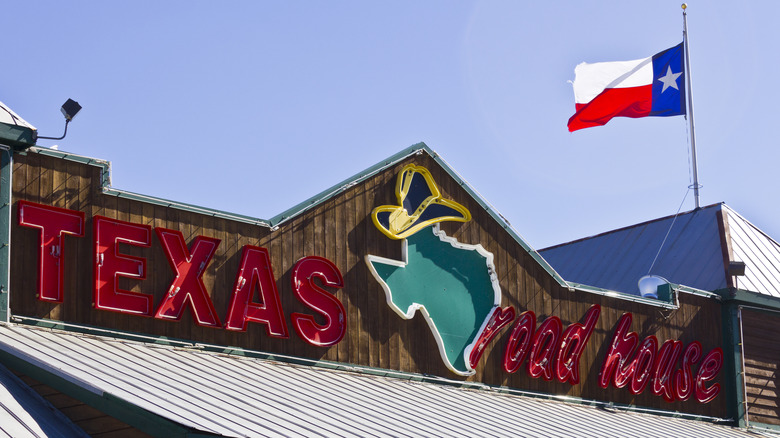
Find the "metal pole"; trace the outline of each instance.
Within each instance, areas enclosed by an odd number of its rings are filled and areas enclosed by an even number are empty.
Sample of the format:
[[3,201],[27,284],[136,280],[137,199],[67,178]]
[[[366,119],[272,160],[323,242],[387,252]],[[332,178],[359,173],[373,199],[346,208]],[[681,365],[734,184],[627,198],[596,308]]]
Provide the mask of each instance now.
[[693,180],[692,186],[694,190],[695,207],[697,210],[700,206],[699,197],[699,188],[701,187],[698,182],[697,160],[695,142],[694,118],[693,111],[693,105],[691,87],[691,79],[689,55],[689,48],[687,26],[687,16],[686,14],[687,4],[683,3],[682,6],[683,11],[684,29],[683,35],[684,39],[685,65],[686,73],[686,81],[688,110],[686,115],[690,124],[691,146],[691,153]]

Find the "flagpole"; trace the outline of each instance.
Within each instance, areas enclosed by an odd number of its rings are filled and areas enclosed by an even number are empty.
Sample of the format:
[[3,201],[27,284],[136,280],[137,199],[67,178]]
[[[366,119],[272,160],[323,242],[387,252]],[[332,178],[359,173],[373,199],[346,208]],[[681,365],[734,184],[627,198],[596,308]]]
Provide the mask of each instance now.
[[683,11],[684,31],[683,30],[684,42],[685,63],[686,75],[686,85],[688,110],[686,114],[690,124],[691,146],[691,153],[693,180],[692,186],[694,190],[695,207],[697,210],[700,206],[699,197],[699,188],[701,187],[698,182],[697,160],[695,144],[695,133],[694,126],[693,105],[691,87],[691,80],[689,54],[689,49],[687,25],[687,14],[686,16],[687,3],[681,5]]

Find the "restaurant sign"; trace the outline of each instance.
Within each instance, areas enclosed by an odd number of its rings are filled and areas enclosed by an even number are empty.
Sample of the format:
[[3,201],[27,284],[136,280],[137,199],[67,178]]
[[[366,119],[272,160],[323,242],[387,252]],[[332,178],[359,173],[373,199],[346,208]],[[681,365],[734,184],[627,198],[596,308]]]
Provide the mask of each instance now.
[[[371,221],[384,238],[402,242],[401,260],[367,254],[364,258],[367,268],[384,291],[387,306],[402,319],[411,319],[419,310],[438,344],[440,358],[451,372],[465,377],[474,374],[486,349],[504,329],[510,328],[503,347],[503,372],[511,374],[523,369],[530,377],[576,385],[581,381],[580,361],[603,311],[599,304],[592,304],[580,320],[565,327],[559,317],[551,314],[538,324],[532,309],[518,314],[513,305],[505,305],[493,255],[482,246],[461,242],[445,233],[441,227],[444,222],[470,222],[473,216],[465,206],[443,196],[430,172],[424,167],[410,163],[400,170],[395,185],[396,205],[378,205],[371,213]],[[92,302],[93,309],[178,322],[187,310],[196,325],[244,333],[250,323],[263,325],[268,338],[290,338],[268,248],[243,244],[224,315],[218,312],[203,278],[222,240],[198,234],[188,243],[181,231],[97,215],[92,217],[91,266],[75,266],[76,270],[93,269]],[[698,340],[684,345],[681,341],[669,339],[660,344],[653,334],[641,339],[631,330],[632,314],[626,311],[617,323],[601,364],[597,382],[602,389],[611,385],[639,395],[649,387],[653,394],[669,402],[694,398],[703,404],[712,401],[720,392],[720,384],[714,382],[723,366],[723,351],[717,347],[705,354]],[[297,336],[312,346],[323,347],[338,345],[349,331],[347,310],[333,291],[346,287],[338,265],[324,256],[306,255],[289,267],[292,293],[308,312],[291,312],[288,317]],[[17,204],[17,225],[36,229],[39,246],[37,269],[37,300],[59,304],[69,299],[64,287],[66,267],[82,262],[68,251],[69,240],[85,238],[86,213],[20,199]],[[147,258],[128,254],[126,247],[151,248],[154,233],[174,275],[164,295],[155,302],[153,294],[123,289],[122,279],[144,280],[147,274]]]

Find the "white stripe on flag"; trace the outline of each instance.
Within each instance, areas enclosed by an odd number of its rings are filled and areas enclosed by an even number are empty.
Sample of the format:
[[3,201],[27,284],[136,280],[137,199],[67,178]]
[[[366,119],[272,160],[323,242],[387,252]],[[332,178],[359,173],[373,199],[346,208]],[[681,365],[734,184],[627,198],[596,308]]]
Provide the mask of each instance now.
[[598,95],[606,88],[625,88],[651,85],[653,76],[652,57],[642,59],[616,62],[581,63],[575,67],[575,79],[573,83],[575,98],[575,103],[583,104],[589,102]]

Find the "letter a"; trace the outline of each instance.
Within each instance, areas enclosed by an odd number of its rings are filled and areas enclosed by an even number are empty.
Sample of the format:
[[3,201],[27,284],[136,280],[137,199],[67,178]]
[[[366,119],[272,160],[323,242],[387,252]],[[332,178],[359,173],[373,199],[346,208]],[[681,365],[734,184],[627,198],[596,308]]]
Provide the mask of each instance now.
[[[289,337],[280,302],[275,280],[272,272],[268,249],[247,245],[243,249],[241,264],[235,283],[229,311],[225,325],[225,329],[235,331],[246,331],[248,321],[266,324],[266,331],[269,336],[283,338]],[[256,287],[259,291],[262,304],[251,302]]]

